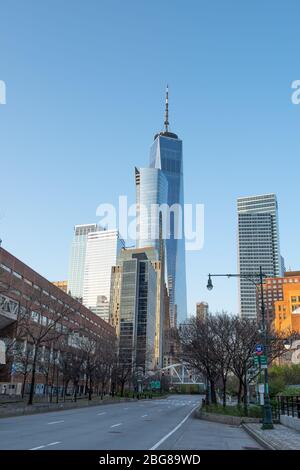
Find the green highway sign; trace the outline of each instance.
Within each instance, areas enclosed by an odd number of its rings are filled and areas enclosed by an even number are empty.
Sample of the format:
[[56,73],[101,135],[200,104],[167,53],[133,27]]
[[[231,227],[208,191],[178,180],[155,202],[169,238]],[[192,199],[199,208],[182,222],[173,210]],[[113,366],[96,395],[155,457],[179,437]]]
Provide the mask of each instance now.
[[150,383],[151,389],[160,389],[161,386],[160,381],[153,381]]

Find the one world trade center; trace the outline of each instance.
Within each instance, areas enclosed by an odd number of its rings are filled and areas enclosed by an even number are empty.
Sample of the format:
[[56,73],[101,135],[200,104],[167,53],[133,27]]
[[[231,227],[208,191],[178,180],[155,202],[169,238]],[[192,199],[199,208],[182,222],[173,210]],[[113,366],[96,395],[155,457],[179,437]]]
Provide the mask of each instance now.
[[[170,300],[170,319],[173,326],[177,325],[185,321],[187,317],[186,278],[185,255],[184,220],[184,199],[183,176],[183,163],[182,142],[177,135],[169,131],[168,87],[166,93],[166,104],[165,113],[164,130],[156,134],[150,150],[150,168],[155,168],[161,171],[167,181],[167,203],[169,210],[169,216],[168,235],[165,240],[166,267],[168,288]],[[172,209],[177,206],[177,216]]]

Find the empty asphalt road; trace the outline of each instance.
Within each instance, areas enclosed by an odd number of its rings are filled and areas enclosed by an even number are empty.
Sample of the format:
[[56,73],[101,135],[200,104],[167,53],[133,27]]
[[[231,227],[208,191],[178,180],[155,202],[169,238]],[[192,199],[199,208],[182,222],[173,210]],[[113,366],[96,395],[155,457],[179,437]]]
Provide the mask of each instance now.
[[121,450],[127,449],[134,450],[191,449],[195,450],[212,449],[235,449],[256,448],[260,447],[241,428],[211,423],[193,418],[192,412],[200,403],[199,396],[183,395],[185,396],[172,396],[168,398],[159,400],[146,400],[108,405],[93,406],[85,408],[0,419],[0,450],[11,450],[15,449],[32,450]]

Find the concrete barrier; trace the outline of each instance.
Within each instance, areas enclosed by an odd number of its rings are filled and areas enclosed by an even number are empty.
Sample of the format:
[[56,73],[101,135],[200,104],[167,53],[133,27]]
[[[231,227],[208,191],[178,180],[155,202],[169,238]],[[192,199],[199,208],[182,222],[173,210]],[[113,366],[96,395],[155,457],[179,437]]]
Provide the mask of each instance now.
[[235,416],[225,415],[214,413],[208,413],[201,410],[197,410],[195,414],[195,415],[198,419],[202,419],[208,421],[235,426],[239,426],[244,423],[259,423],[260,419],[258,418],[242,417]]
[[300,419],[295,417],[284,415],[280,415],[280,422],[281,424],[297,431],[300,431]]

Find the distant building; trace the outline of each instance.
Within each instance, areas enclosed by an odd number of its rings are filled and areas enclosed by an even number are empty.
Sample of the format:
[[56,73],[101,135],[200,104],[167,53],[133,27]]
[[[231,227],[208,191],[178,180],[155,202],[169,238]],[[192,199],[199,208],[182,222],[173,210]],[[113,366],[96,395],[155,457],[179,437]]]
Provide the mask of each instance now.
[[109,305],[110,305],[109,301],[106,296],[102,295],[97,297],[97,301],[96,306],[95,306],[90,309],[101,318],[106,321],[109,322]]
[[[258,196],[242,197],[237,200],[238,220],[238,267],[240,275],[254,274],[259,273],[260,266],[262,266],[263,272],[271,277],[278,277],[282,276],[283,263],[280,252],[278,213],[278,208],[277,199],[275,194],[267,194]],[[257,318],[256,287],[252,280],[242,277],[239,280],[240,313],[242,317],[253,319]]]
[[166,367],[180,362],[179,356],[180,350],[180,342],[178,332],[178,328],[170,327],[164,331],[164,345],[163,366]]
[[100,227],[96,224],[87,224],[83,225],[76,225],[74,228],[74,236],[72,244],[71,249],[69,264],[68,285],[67,290],[73,297],[78,299],[82,299],[83,295],[83,289],[84,273],[85,261],[87,242],[87,238],[89,233],[99,231]]
[[64,281],[54,281],[53,283],[54,285],[62,290],[67,293],[68,291],[67,292],[68,285],[68,281],[66,280]]
[[105,320],[109,321],[109,307],[111,283],[111,274],[112,266],[116,265],[117,258],[121,249],[125,246],[124,241],[120,238],[118,230],[99,230],[101,231],[91,232],[87,236],[86,254],[85,259],[83,287],[83,304],[94,312],[98,314]]
[[[300,284],[300,272],[294,272],[290,271],[285,273],[284,277],[272,277],[264,279],[263,289],[264,295],[265,313],[265,317],[266,321],[270,324],[274,322],[275,318],[275,305],[277,301],[282,301],[284,298],[284,286],[287,284]],[[260,314],[261,310],[261,289],[259,284],[257,287],[257,316],[260,320],[261,316]]]
[[[287,278],[288,282],[283,284],[283,299],[275,302],[275,319],[274,324],[276,332],[282,332],[295,331],[300,333],[300,276],[297,283],[295,278]],[[289,281],[293,279],[290,283]]]
[[196,314],[197,318],[201,318],[203,319],[208,315],[209,311],[209,306],[207,302],[201,302],[196,304]]
[[148,248],[136,249],[123,249],[118,258],[116,266],[112,268],[111,296],[110,313],[110,323],[116,328],[117,336],[119,339],[119,355],[123,361],[141,368],[145,371],[155,367],[156,326],[157,302],[157,273],[150,258],[158,260],[157,253],[153,247]]

